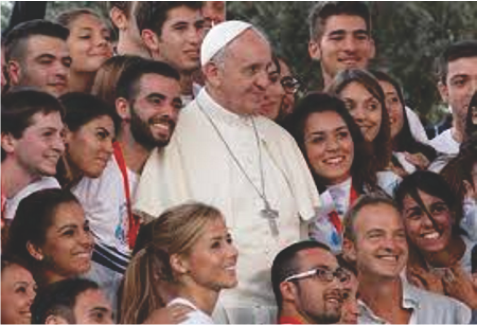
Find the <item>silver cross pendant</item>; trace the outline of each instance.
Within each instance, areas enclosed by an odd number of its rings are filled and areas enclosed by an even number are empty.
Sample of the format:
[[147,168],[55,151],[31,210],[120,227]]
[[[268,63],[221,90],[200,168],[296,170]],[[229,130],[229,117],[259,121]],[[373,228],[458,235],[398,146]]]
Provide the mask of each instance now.
[[278,237],[279,235],[279,231],[277,221],[278,217],[279,219],[279,214],[278,210],[276,210],[272,209],[267,201],[265,203],[265,208],[261,210],[261,215],[268,220],[270,229],[271,229],[271,233],[273,237]]

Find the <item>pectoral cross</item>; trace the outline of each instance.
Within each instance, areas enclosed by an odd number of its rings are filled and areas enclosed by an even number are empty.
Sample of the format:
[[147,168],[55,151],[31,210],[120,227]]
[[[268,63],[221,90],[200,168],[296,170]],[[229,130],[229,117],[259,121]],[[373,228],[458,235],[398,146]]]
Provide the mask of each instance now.
[[272,209],[267,201],[265,201],[265,207],[261,212],[262,217],[266,218],[268,220],[270,229],[271,229],[271,233],[273,237],[278,237],[279,235],[279,231],[277,221],[278,217],[279,219],[279,214],[278,210],[276,210]]

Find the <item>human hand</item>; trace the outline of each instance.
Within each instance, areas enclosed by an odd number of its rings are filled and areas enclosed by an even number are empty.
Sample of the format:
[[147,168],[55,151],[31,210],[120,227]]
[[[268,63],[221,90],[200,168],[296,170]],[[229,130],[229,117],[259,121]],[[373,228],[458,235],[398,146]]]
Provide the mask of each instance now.
[[417,169],[422,170],[426,170],[430,164],[430,161],[421,153],[411,154],[407,152],[404,153],[404,154],[407,161],[417,167]]
[[444,290],[442,280],[440,276],[434,273],[428,271],[422,268],[416,267],[408,267],[407,270],[407,278],[410,283],[422,289],[436,293],[443,294]]
[[408,173],[403,167],[399,166],[395,166],[391,161],[387,169],[391,171],[395,174],[402,178],[408,176]]
[[466,304],[473,310],[477,310],[477,288],[472,279],[470,275],[465,272],[460,265],[455,265],[446,271],[445,275],[443,278],[443,282],[445,293],[449,296],[454,298]]

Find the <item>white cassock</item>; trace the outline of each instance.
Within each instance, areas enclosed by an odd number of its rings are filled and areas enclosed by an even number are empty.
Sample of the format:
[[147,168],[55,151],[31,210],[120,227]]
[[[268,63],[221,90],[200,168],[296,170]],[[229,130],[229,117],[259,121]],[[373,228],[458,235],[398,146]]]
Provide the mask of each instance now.
[[191,200],[203,202],[219,208],[225,218],[239,253],[237,269],[238,285],[235,289],[222,290],[215,313],[215,321],[223,323],[274,323],[276,314],[276,305],[270,282],[270,271],[273,260],[279,251],[291,244],[307,237],[308,222],[318,214],[319,196],[308,167],[294,139],[283,129],[273,122],[261,116],[254,117],[254,123],[257,128],[261,151],[266,196],[272,208],[279,211],[278,225],[279,237],[272,236],[269,222],[259,213],[264,207],[264,201],[238,166],[206,115],[210,117],[257,189],[261,189],[261,170],[259,162],[259,151],[251,117],[237,115],[223,108],[212,99],[204,88],[198,95],[196,99],[181,111],[176,129],[168,146],[161,150],[155,150],[145,165],[138,187],[134,207],[136,213],[149,217],[158,217],[165,209]]

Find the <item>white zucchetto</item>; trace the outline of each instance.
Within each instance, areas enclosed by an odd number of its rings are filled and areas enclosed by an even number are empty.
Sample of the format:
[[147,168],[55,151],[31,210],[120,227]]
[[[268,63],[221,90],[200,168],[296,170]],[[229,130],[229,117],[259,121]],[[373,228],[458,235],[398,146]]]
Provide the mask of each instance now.
[[213,27],[208,33],[204,39],[201,48],[201,66],[205,65],[222,49],[241,34],[249,28],[254,27],[250,24],[242,21],[227,21],[219,24]]

